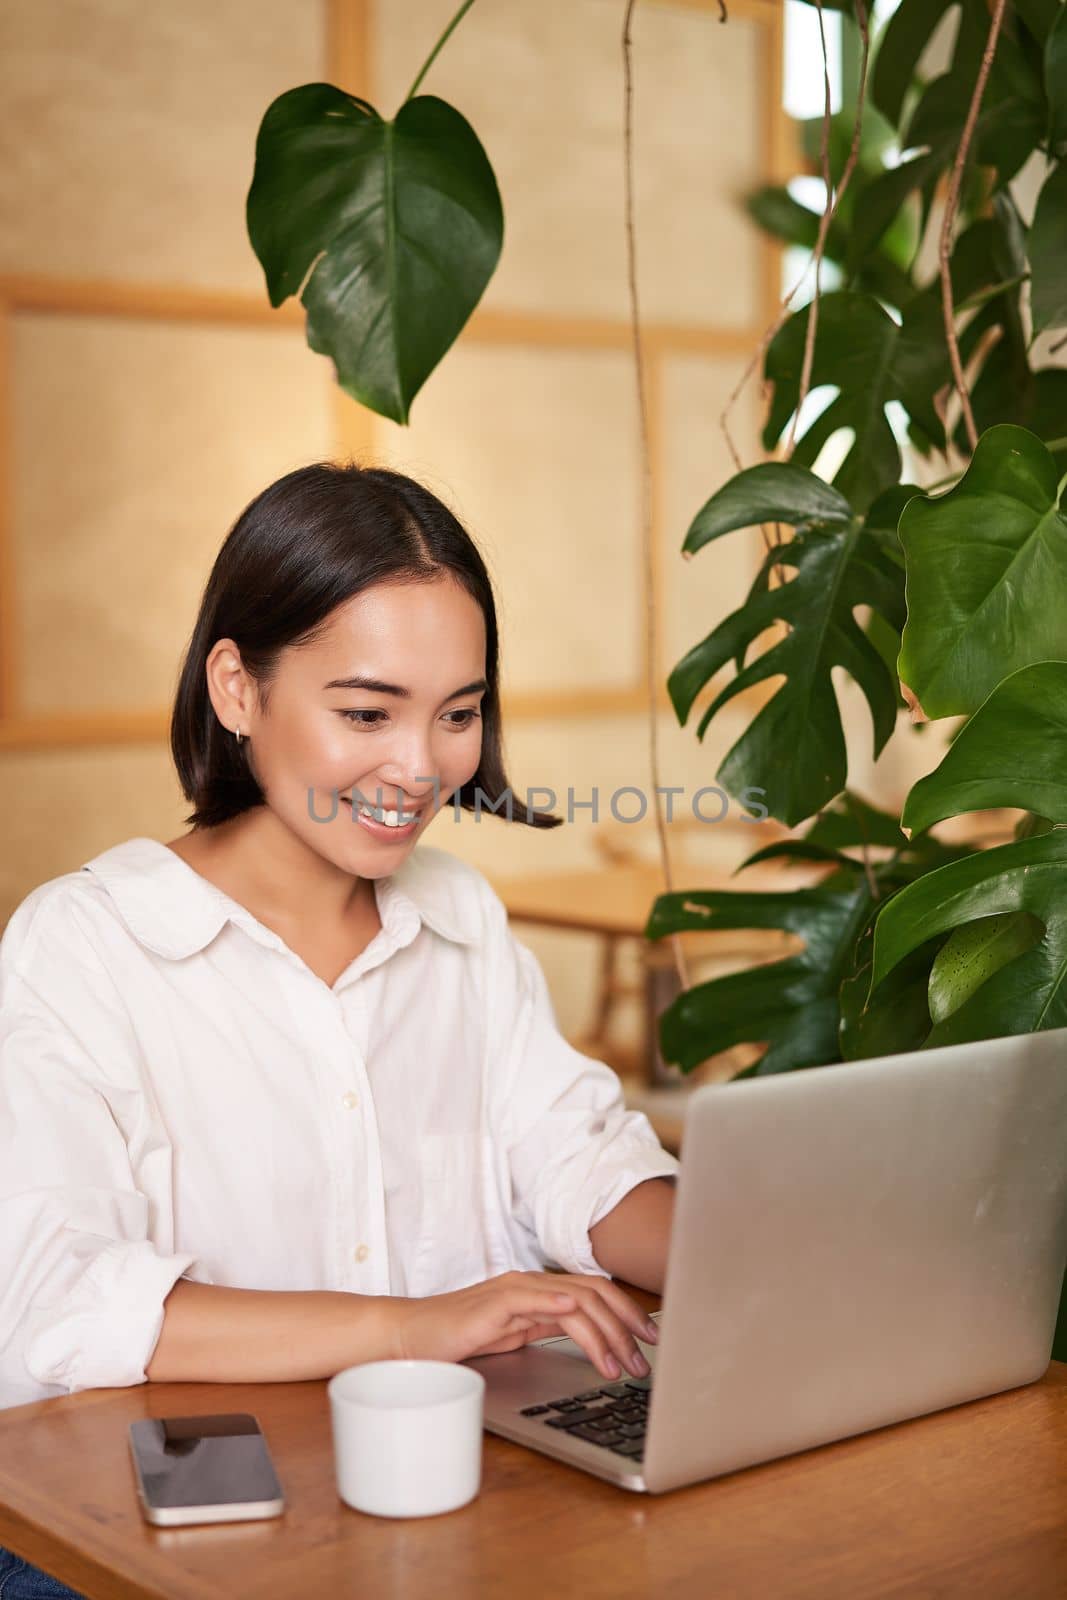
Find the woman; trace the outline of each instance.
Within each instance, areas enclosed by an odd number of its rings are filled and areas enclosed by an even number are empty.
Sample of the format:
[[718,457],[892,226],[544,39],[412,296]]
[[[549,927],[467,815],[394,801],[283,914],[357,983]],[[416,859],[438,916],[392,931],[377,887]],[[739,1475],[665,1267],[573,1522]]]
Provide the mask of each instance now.
[[[260,1382],[323,1378],[350,1364],[389,1356],[462,1360],[561,1332],[577,1340],[607,1379],[648,1371],[634,1337],[654,1341],[655,1328],[608,1274],[657,1290],[662,1287],[677,1165],[640,1114],[625,1110],[615,1073],[571,1048],[558,1031],[540,963],[510,932],[504,906],[481,873],[421,836],[440,812],[439,832],[490,809],[534,828],[558,824],[514,797],[503,774],[496,615],[487,570],[469,534],[429,490],[397,472],[323,463],[292,471],[258,495],[237,520],[216,558],[180,675],[170,741],[192,828],[169,843],[134,837],[29,893],[0,941],[0,1407],[95,1387],[154,1381]],[[35,1568],[19,1567],[0,1582],[4,1600],[68,1591],[33,1587]]]

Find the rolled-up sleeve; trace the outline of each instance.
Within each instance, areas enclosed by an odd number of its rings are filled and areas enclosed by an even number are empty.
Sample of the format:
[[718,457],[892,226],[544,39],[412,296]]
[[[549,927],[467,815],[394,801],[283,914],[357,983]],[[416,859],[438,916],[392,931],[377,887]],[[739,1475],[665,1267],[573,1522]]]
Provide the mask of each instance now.
[[505,1060],[506,1101],[502,1116],[517,1217],[535,1235],[546,1260],[567,1271],[608,1276],[593,1254],[589,1232],[632,1188],[649,1178],[675,1176],[680,1161],[661,1146],[645,1114],[626,1108],[619,1078],[609,1066],[578,1051],[561,1035],[541,964],[531,950],[498,924],[497,1011]]
[[145,1109],[136,1086],[118,1080],[89,1055],[63,1017],[30,984],[8,970],[0,999],[0,1389],[7,1405],[41,1397],[41,1386],[59,1392],[142,1383],[162,1328],[165,1297],[184,1274],[210,1282],[189,1253],[160,1251],[149,1238],[155,1222],[149,1196],[136,1189],[125,1131],[143,1125]]

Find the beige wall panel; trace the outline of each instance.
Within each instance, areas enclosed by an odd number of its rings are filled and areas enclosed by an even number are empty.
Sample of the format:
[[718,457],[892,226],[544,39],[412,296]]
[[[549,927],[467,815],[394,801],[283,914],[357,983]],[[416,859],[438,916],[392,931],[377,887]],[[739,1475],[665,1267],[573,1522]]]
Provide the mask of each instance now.
[[170,704],[181,657],[212,562],[230,526],[245,504],[274,478],[332,449],[328,364],[308,352],[300,331],[174,325],[103,318],[25,314],[15,318],[13,392],[13,509],[22,712],[153,708]]
[[256,132],[267,105],[283,90],[325,77],[325,0],[186,0],[179,5],[147,0],[6,0],[0,11],[0,208],[6,221],[0,240],[0,271],[173,283],[265,293],[262,272],[245,234],[245,199],[253,171]]
[[165,841],[186,831],[182,819],[190,807],[181,794],[169,752],[162,744],[65,750],[0,753],[0,813],[4,818],[4,846],[0,854],[0,928],[31,888],[65,872],[75,870],[98,853],[130,837],[143,835]]
[[871,721],[868,707],[861,690],[838,668],[834,673],[849,752],[849,785],[883,810],[900,810],[912,785],[934,770],[946,752],[950,735],[959,726],[959,719],[950,718],[915,726],[905,710],[898,713],[896,728],[877,763],[873,759]]
[[425,482],[453,508],[479,543],[494,582],[501,628],[504,689],[543,691],[630,686],[639,681],[641,618],[636,403],[631,361],[624,352],[490,346],[468,341],[453,348],[416,399],[410,428],[375,419],[375,458]]
[[[628,316],[624,222],[622,16],[616,0],[498,0],[491,6],[473,8],[447,43],[420,89],[453,103],[474,126],[496,171],[505,211],[505,243],[500,265],[483,298],[482,306],[609,317]],[[717,7],[639,6],[633,31],[636,198],[641,309],[652,320],[732,326],[753,324],[759,317],[759,236],[738,205],[737,192],[761,181],[761,56],[766,30],[747,17],[719,24]],[[394,116],[432,45],[455,10],[454,0],[373,0],[372,97],[383,115]]]
[[[657,858],[657,844],[651,806],[647,718],[632,714],[514,721],[505,727],[506,770],[516,796],[524,798],[529,787],[552,787],[559,799],[555,813],[567,818],[567,785],[573,786],[575,802],[588,801],[598,791],[599,819],[593,823],[590,811],[574,809],[574,820],[552,830],[537,830],[485,814],[478,822],[470,813],[443,812],[432,825],[427,841],[471,862],[490,877],[593,868],[603,863],[595,844],[598,829],[609,826],[640,858]],[[678,872],[677,887],[685,886],[684,859],[698,860],[729,870],[766,840],[758,823],[740,824],[740,808],[731,803],[725,825],[693,821],[693,797],[701,787],[715,784],[714,770],[745,723],[731,710],[712,727],[701,744],[667,712],[659,716],[660,782],[685,791],[673,800],[674,819],[686,825],[670,833],[672,858]],[[597,977],[598,938],[517,923],[514,930],[544,964],[563,1031],[573,1035],[590,1024]],[[625,787],[639,788],[650,800],[644,821],[620,825],[611,821],[611,796]],[[632,816],[641,809],[635,795],[618,795],[619,813]],[[713,795],[697,803],[710,818],[719,810]],[[620,1027],[620,1038],[632,1041],[632,1016],[630,1030]]]
[[[718,360],[695,356],[667,356],[663,362],[661,436],[663,529],[659,570],[661,582],[661,657],[665,678],[681,658],[732,611],[743,604],[765,549],[759,529],[738,530],[708,544],[688,561],[680,554],[689,525],[702,506],[736,471],[718,420],[745,366],[744,359]],[[734,444],[746,468],[764,459],[758,436],[758,402],[755,382],[748,383],[727,419]],[[689,716],[694,728],[699,719],[699,710],[733,675],[732,667],[717,675],[715,690],[706,690]]]

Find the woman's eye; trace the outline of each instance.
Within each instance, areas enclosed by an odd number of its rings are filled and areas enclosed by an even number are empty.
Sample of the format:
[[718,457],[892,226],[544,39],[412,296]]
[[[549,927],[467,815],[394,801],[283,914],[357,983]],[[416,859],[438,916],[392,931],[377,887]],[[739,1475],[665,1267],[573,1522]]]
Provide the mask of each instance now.
[[[362,720],[369,718],[380,718],[386,716],[384,712],[376,710],[345,710],[340,714],[356,726],[367,727],[379,726],[378,722]],[[481,716],[477,710],[465,709],[446,714],[446,719],[451,727],[459,729],[468,727]],[[465,720],[459,721],[450,720],[457,717]]]

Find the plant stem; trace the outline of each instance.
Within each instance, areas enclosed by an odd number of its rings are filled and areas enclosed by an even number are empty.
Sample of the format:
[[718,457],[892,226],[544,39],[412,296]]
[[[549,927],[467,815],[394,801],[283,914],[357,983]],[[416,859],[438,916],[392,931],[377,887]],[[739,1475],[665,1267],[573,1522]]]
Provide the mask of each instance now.
[[945,332],[956,391],[959,397],[967,434],[972,454],[977,445],[977,433],[956,337],[950,266],[951,239],[953,226],[959,206],[963,172],[990,70],[1005,9],[1006,0],[996,0],[996,5],[964,128],[953,166],[943,216],[939,244],[939,264]]
[[417,76],[408,93],[405,101],[412,99],[437,56],[465,14],[470,8],[475,0],[464,0],[458,10],[438,40]]
[[[658,710],[656,700],[656,623],[655,544],[648,414],[637,280],[633,142],[632,21],[636,0],[627,0],[623,23],[622,44],[624,91],[624,143],[625,233],[641,463],[641,538],[645,584],[646,668],[648,699],[649,760],[654,795],[653,810],[665,892],[674,892],[672,865],[663,817],[658,754]],[[679,933],[669,936],[680,989],[684,993],[690,986],[686,958]]]

